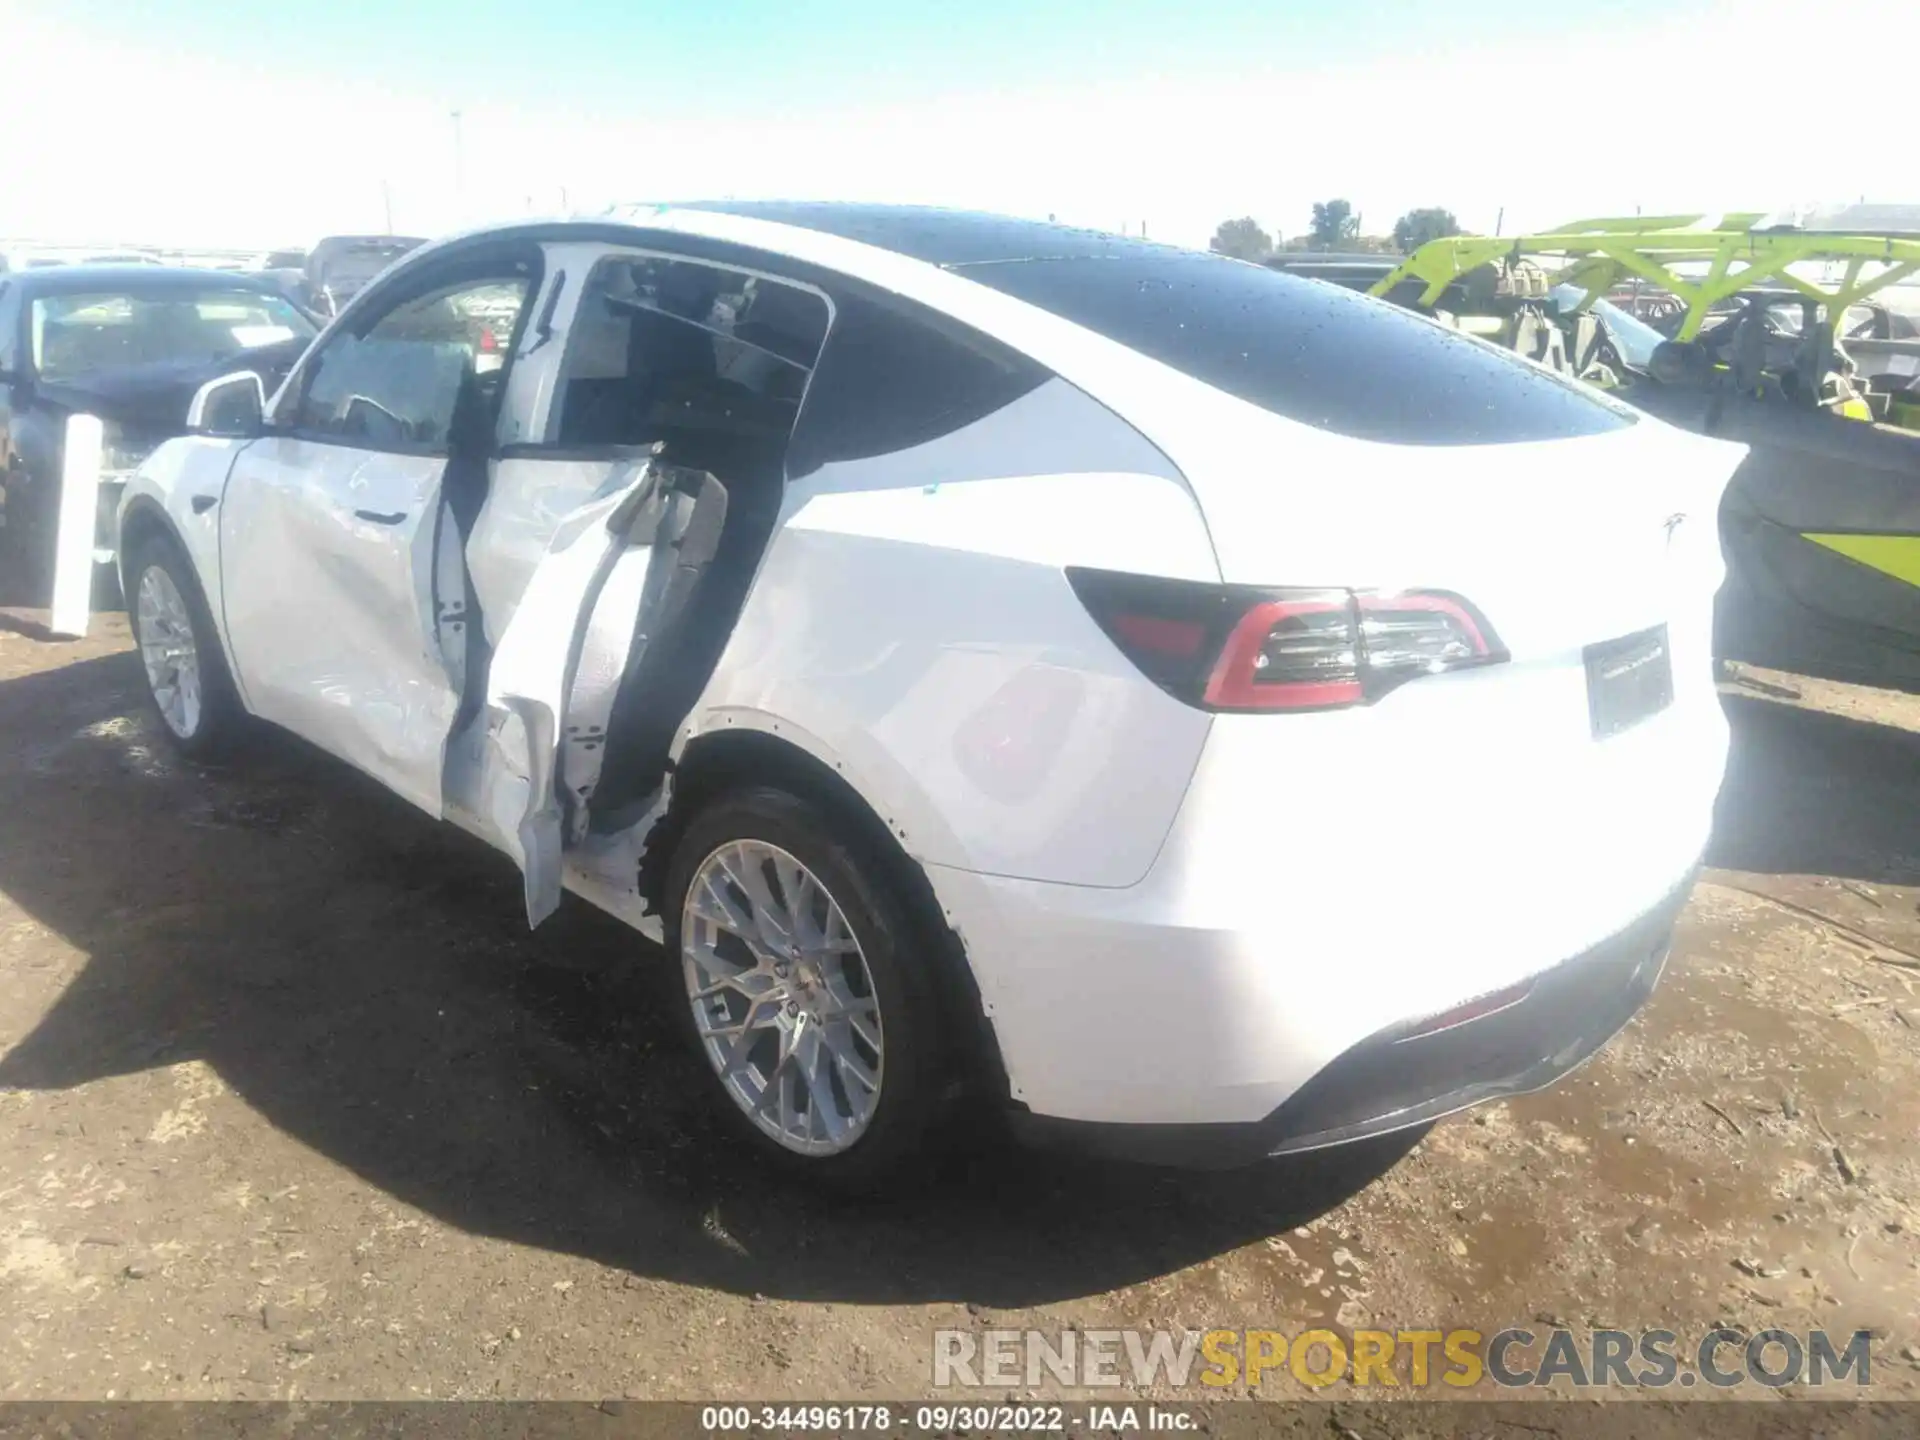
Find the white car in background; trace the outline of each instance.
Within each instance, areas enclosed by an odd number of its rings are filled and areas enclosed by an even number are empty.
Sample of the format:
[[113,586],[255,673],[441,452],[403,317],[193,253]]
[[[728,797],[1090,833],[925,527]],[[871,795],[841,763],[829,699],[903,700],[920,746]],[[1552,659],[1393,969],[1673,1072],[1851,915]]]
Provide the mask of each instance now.
[[[998,217],[887,207],[736,203],[488,229],[413,252],[335,319],[269,402],[244,373],[202,390],[191,436],[162,447],[127,490],[124,583],[158,715],[189,754],[210,754],[250,715],[296,732],[512,857],[535,925],[572,889],[665,945],[685,985],[684,1020],[723,1110],[752,1142],[818,1176],[867,1183],[900,1165],[966,1087],[998,1097],[1032,1138],[1162,1162],[1228,1164],[1414,1126],[1471,1103],[1548,1084],[1600,1046],[1650,993],[1708,827],[1728,745],[1708,658],[1718,496],[1740,451],[1684,435],[1498,350],[1357,294],[1218,257]],[[472,315],[508,317],[501,365],[481,361]]]

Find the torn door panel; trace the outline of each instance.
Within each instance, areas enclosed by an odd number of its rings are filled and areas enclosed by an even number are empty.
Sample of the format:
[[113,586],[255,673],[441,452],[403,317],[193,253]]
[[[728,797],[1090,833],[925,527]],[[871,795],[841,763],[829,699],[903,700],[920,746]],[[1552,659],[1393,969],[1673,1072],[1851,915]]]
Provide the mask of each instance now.
[[490,665],[484,719],[487,741],[483,757],[478,812],[487,830],[523,870],[529,925],[538,925],[558,904],[564,814],[557,779],[560,729],[580,658],[584,625],[618,559],[629,544],[628,527],[659,489],[652,461],[617,465],[595,499],[567,516],[556,529],[545,556],[530,577],[511,621],[505,626]]
[[702,495],[718,488],[712,477],[647,461],[617,463],[594,499],[561,520],[545,555],[529,577],[490,664],[485,709],[469,742],[455,748],[447,787],[478,830],[513,857],[523,870],[528,923],[535,926],[556,908],[564,879],[564,854],[586,836],[587,814],[603,773],[616,701],[648,647],[653,617],[663,613],[676,590],[680,544],[695,521]]
[[602,453],[576,459],[555,457],[550,453],[508,453],[493,463],[487,494],[466,549],[473,586],[489,639],[496,643],[506,631],[533,574],[549,552],[551,540],[566,517],[600,496],[611,469],[621,461],[644,463],[650,451],[639,449],[615,458]]

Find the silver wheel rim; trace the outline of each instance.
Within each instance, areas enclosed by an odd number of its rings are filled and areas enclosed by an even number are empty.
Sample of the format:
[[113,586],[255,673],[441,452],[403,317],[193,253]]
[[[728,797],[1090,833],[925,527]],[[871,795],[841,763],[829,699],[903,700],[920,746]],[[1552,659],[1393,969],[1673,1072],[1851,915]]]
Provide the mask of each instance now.
[[189,739],[198,731],[202,711],[202,696],[196,644],[187,607],[169,572],[158,564],[146,567],[139,582],[136,604],[137,638],[149,685],[164,723],[178,738]]
[[738,839],[716,848],[699,864],[685,897],[681,930],[683,973],[701,1045],[729,1097],[770,1138],[795,1153],[817,1157],[842,1152],[859,1140],[875,1112],[883,1081],[884,1042],[879,1005],[862,950],[838,904],[819,879],[791,854],[768,842]]

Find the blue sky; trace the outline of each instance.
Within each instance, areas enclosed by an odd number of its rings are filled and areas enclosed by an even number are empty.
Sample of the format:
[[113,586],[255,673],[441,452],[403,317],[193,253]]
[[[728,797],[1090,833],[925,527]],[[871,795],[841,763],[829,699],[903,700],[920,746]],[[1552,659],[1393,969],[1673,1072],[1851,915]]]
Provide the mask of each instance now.
[[[593,92],[616,104],[645,104],[647,90],[664,97],[712,99],[714,86],[754,88],[764,102],[807,107],[832,94],[887,98],[1130,78],[1142,74],[1201,77],[1265,66],[1281,70],[1421,51],[1465,35],[1551,38],[1594,26],[1597,9],[1565,0],[1357,0],[1349,5],[1319,0],[1202,0],[1149,4],[1131,0],[971,0],[954,6],[891,0],[739,0],[734,3],[620,3],[616,0],[553,0],[535,6],[491,0],[323,0],[281,5],[236,5],[233,0],[90,0],[60,10],[85,15],[88,29],[160,51],[182,47],[252,66],[274,66],[289,57],[405,91],[428,90],[449,97],[513,96],[527,102],[571,101]],[[1687,0],[1607,0],[1610,25],[1624,27],[1702,7]]]
[[[1376,230],[1413,205],[1447,204],[1473,227],[1544,225],[1582,213],[1751,205],[1864,193],[1898,178],[1870,148],[1836,145],[1829,126],[1778,126],[1767,144],[1705,167],[1695,157],[1724,136],[1728,71],[1782,69],[1781,37],[1822,13],[1823,0],[1451,0],[1133,2],[1129,0],[980,0],[949,6],[863,0],[675,4],[572,0],[510,5],[492,0],[316,0],[244,5],[228,0],[0,0],[12,116],[37,115],[36,165],[0,190],[0,235],[232,246],[302,243],[327,230],[395,227],[429,233],[508,214],[697,194],[783,194],[954,203],[1066,219],[1202,245],[1220,219],[1249,212],[1272,229],[1299,233],[1313,200],[1343,194]],[[1848,0],[1849,31],[1900,45],[1920,38],[1920,8],[1900,0]],[[452,109],[461,110],[461,167],[454,160]],[[1689,76],[1687,56],[1713,61]]]

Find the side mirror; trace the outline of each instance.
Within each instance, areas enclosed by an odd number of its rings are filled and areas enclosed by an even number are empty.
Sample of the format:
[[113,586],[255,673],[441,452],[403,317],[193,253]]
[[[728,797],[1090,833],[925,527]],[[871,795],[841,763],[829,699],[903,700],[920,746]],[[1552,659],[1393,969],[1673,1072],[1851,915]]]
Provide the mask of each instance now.
[[257,372],[242,371],[207,382],[194,395],[188,409],[186,422],[189,433],[235,438],[254,438],[264,432],[265,385]]

